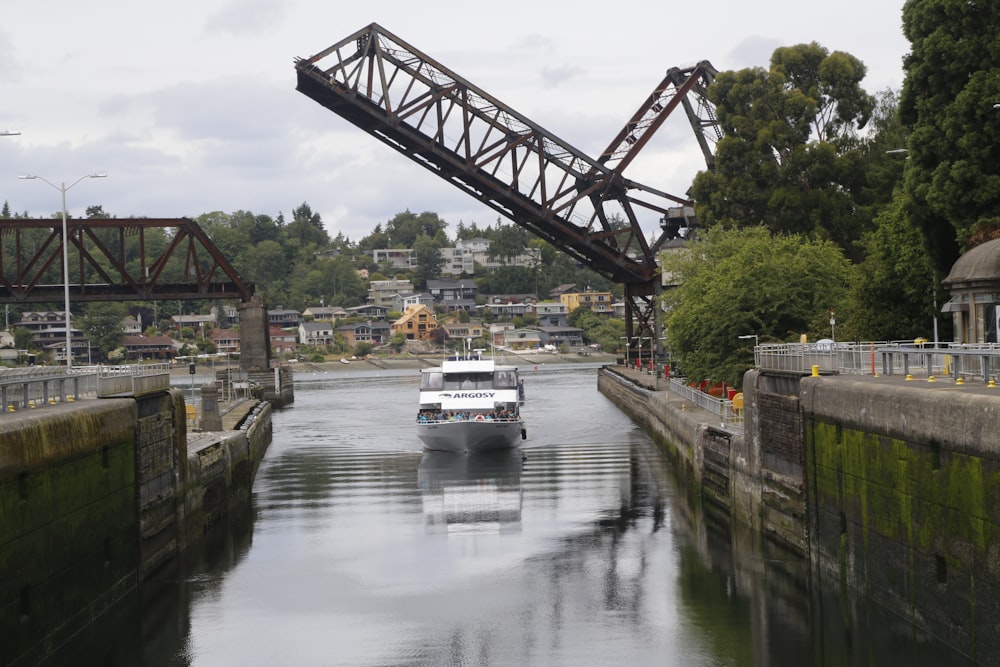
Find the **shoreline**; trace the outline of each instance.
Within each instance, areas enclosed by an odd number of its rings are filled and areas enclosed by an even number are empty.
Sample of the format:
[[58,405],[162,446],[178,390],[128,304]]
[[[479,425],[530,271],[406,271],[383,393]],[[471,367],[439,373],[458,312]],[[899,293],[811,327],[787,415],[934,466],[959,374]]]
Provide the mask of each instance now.
[[[409,355],[403,354],[386,357],[375,357],[371,359],[354,359],[345,364],[337,360],[318,362],[297,362],[287,364],[294,374],[322,372],[368,372],[382,370],[401,370],[426,368],[438,365],[443,355]],[[588,355],[551,353],[516,353],[506,351],[497,357],[497,363],[516,366],[525,365],[568,364],[577,363],[600,364],[615,363],[616,355],[606,353],[592,353]],[[224,365],[208,366],[199,364],[194,375],[190,374],[186,365],[171,368],[170,373],[173,378],[191,378],[196,382],[206,377],[213,377],[215,369],[225,369]]]
[[[323,371],[360,371],[427,368],[439,365],[443,355],[395,355],[390,357],[376,357],[372,359],[355,359],[346,364],[338,360],[319,363],[303,362],[288,364],[293,373]],[[520,354],[507,352],[496,357],[497,363],[507,365],[529,365],[583,363],[615,363],[615,355],[600,353],[585,355],[552,353]]]

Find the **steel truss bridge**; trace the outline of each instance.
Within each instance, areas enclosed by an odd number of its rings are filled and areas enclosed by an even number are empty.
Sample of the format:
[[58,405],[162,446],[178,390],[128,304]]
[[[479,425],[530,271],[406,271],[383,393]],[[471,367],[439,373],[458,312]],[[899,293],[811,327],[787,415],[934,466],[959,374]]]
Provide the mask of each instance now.
[[[0,303],[61,303],[67,282],[73,302],[88,301],[228,299],[251,300],[255,286],[245,282],[201,228],[191,219],[67,219],[69,274],[64,280],[62,270],[63,236],[61,219],[0,219]],[[150,230],[163,230],[153,236]]]
[[[596,159],[586,155],[389,32],[373,23],[309,58],[296,59],[297,90],[592,269],[624,285],[627,339],[639,355],[639,336],[660,340],[657,313],[660,282],[656,256],[661,245],[678,233],[669,212],[693,202],[625,178],[623,172],[669,116],[680,107],[686,114],[709,168],[714,168],[714,146],[722,135],[705,92],[717,72],[706,60],[687,68],[671,68],[603,152]],[[654,216],[662,231],[654,242],[647,241],[639,222]]]

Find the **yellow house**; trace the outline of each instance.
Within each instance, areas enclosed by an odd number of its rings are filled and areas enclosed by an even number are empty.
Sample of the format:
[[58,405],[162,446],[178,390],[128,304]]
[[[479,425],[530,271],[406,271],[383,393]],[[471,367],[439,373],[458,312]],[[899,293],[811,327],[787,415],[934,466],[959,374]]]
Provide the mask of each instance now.
[[566,306],[566,312],[570,313],[580,306],[588,307],[593,313],[604,313],[608,314],[613,312],[613,298],[611,292],[596,292],[589,291],[580,293],[566,293],[559,295],[560,302]]
[[430,340],[433,331],[439,327],[436,316],[430,308],[423,304],[415,304],[407,307],[399,319],[392,323],[391,328],[393,334],[402,332],[408,340]]

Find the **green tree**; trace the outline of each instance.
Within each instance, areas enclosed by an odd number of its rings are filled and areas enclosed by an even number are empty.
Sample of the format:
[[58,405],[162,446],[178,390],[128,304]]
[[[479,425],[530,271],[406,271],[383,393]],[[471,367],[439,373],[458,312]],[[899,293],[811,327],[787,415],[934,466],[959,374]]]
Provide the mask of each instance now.
[[680,285],[666,293],[663,298],[667,310],[666,334],[673,357],[679,361],[682,371],[691,379],[724,381],[739,386],[742,381],[742,375],[752,362],[749,351],[737,336],[755,334],[762,340],[797,341],[802,333],[814,338],[827,337],[830,309],[840,311],[846,301],[852,268],[840,249],[829,241],[808,240],[801,235],[772,235],[763,226],[738,230],[711,229],[701,240],[692,242],[684,252],[669,255],[664,260],[664,268],[680,277]]
[[899,109],[904,123],[911,129],[905,173],[906,192],[910,199],[908,214],[924,236],[938,273],[945,275],[968,240],[1000,210],[1000,113],[992,106],[1000,97],[1000,7],[994,2],[959,0],[907,0],[903,7],[903,31],[912,46],[904,61],[905,76]]
[[814,43],[776,49],[772,56],[770,69],[754,68],[721,73],[708,90],[725,135],[716,146],[716,170],[698,173],[692,188],[700,226],[748,227],[765,224],[775,233],[813,234],[830,239],[851,253],[853,245],[870,226],[870,220],[859,216],[850,192],[857,179],[856,162],[844,156],[856,146],[856,134],[867,122],[876,102],[859,86],[866,69],[859,60],[844,52],[830,52]]
[[12,332],[14,339],[14,345],[17,350],[27,350],[35,348],[32,335],[29,329],[22,327],[14,327]]
[[392,336],[390,343],[390,347],[398,353],[404,348],[407,339],[405,333],[399,332]]
[[92,347],[100,351],[101,355],[106,357],[111,351],[120,346],[124,336],[124,332],[121,327],[122,321],[128,314],[127,308],[123,303],[105,302],[88,303],[86,313],[75,322],[89,339]]
[[515,257],[523,253],[528,241],[528,232],[516,224],[503,225],[498,218],[494,238],[491,242],[487,254],[490,259],[497,259],[503,264],[507,264]]
[[312,211],[311,207],[307,203],[303,203],[293,210],[293,220],[285,226],[284,231],[287,240],[296,246],[305,246],[310,244],[321,248],[326,246],[329,242],[329,238],[319,214]]
[[863,239],[862,244],[865,251],[865,259],[858,267],[851,291],[849,319],[856,328],[856,336],[864,340],[903,340],[923,336],[929,340],[933,339],[933,323],[936,316],[934,305],[934,291],[939,281],[935,279],[933,265],[919,230],[911,224],[904,211],[904,198],[901,193],[895,204],[885,209],[876,219],[877,228]]
[[405,211],[395,215],[385,226],[385,232],[389,245],[384,247],[413,248],[418,237],[426,236],[438,242],[442,248],[448,244],[448,240],[445,230],[448,224],[435,213],[427,212],[416,214]]
[[258,285],[265,290],[288,275],[291,268],[287,260],[284,249],[277,242],[268,240],[247,249],[245,253],[244,278]]
[[426,286],[428,280],[436,279],[441,275],[441,271],[444,265],[444,259],[441,253],[442,246],[439,241],[429,236],[422,234],[415,239],[412,247],[417,264],[414,274],[414,280],[415,286],[422,289]]

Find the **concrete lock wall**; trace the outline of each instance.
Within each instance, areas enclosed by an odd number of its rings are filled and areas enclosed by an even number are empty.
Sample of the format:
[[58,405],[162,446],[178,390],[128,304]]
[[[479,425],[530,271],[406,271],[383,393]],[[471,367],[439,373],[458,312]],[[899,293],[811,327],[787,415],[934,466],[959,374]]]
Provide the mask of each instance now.
[[248,414],[239,430],[214,432],[193,438],[194,446],[187,451],[186,470],[181,495],[183,506],[183,520],[180,529],[180,548],[184,549],[204,534],[210,527],[235,508],[248,503],[257,471],[272,438],[271,405],[262,401]]
[[751,527],[770,542],[809,559],[817,575],[830,576],[966,654],[981,660],[1000,650],[1000,455],[1000,394],[974,394],[839,376],[806,377],[748,372],[743,380],[746,403],[744,430],[728,429],[671,392],[654,392],[638,387],[608,368],[599,374],[598,389],[649,431],[706,502],[724,509],[732,521]]
[[929,391],[913,384],[891,385],[866,383],[848,378],[806,378],[801,381],[809,484],[809,529],[813,564],[969,655],[982,661],[1000,651],[1000,530],[1000,395],[973,394],[951,389]]
[[137,572],[137,519],[135,509],[135,440],[137,413],[135,401],[125,399],[79,402],[70,409],[55,406],[4,415],[0,423],[0,638],[0,664],[10,664],[19,656],[29,656],[42,645],[56,643],[71,635],[135,588]]
[[265,403],[246,403],[246,416],[236,430],[187,434],[183,391],[171,390],[138,398],[104,399],[49,406],[5,415],[0,419],[0,638],[0,664],[34,664],[137,588],[139,581],[193,542],[228,511],[248,502],[255,474],[271,440],[271,407]]

